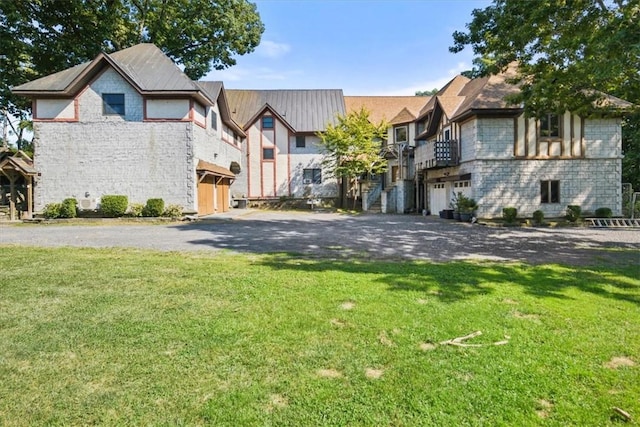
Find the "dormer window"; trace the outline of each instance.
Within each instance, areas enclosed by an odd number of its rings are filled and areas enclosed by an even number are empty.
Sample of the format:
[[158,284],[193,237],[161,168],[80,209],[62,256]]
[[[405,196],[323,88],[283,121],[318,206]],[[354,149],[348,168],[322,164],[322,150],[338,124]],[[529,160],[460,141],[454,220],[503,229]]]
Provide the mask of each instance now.
[[402,127],[398,127],[394,128],[394,132],[395,140],[396,143],[405,143],[408,141],[408,137],[407,126],[400,126]]
[[560,118],[558,114],[549,113],[540,118],[540,138],[560,138]]
[[265,116],[263,117],[262,118],[262,129],[273,129],[274,127],[274,121],[272,116]]
[[125,116],[125,98],[124,94],[108,94],[106,93],[102,95],[103,105],[103,115],[118,115]]

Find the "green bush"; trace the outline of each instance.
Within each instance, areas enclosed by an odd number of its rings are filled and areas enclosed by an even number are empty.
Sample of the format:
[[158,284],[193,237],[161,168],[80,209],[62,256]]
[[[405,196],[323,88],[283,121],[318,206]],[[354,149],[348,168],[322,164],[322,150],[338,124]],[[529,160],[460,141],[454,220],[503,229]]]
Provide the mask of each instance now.
[[566,219],[570,222],[575,223],[580,217],[581,211],[581,207],[577,205],[568,205],[566,211]]
[[62,201],[60,210],[59,217],[64,218],[73,218],[77,217],[77,202],[75,198],[68,198]]
[[60,213],[62,209],[62,204],[60,203],[50,203],[45,206],[43,212],[42,211],[43,216],[47,219],[53,219],[58,218],[60,217]]
[[539,225],[543,224],[544,220],[544,212],[541,210],[537,210],[533,212],[533,219],[535,224]]
[[595,212],[595,217],[600,218],[610,218],[613,216],[612,211],[610,208],[606,207],[600,207],[602,208],[597,208]]
[[128,212],[127,210],[127,215],[131,217],[142,217],[143,210],[145,205],[140,203],[132,203],[129,207]]
[[143,208],[142,215],[146,217],[159,217],[163,215],[164,209],[164,200],[160,198],[152,198],[147,200],[145,207]]
[[104,217],[120,217],[124,215],[127,209],[128,205],[128,197],[124,195],[106,195],[101,197],[100,211]]
[[517,209],[513,207],[505,207],[507,208],[503,208],[502,212],[503,218],[507,223],[514,223],[517,217]]
[[182,217],[183,213],[183,208],[179,205],[170,205],[165,208],[165,209],[162,215],[162,216],[166,217],[175,218],[173,219]]

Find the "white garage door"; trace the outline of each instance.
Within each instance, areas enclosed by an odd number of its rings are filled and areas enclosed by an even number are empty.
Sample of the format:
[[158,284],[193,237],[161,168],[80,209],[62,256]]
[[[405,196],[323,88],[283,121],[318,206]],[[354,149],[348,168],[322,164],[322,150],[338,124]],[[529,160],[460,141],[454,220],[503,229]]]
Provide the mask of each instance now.
[[455,194],[459,193],[460,192],[464,194],[465,196],[470,198],[472,194],[471,189],[471,183],[468,179],[467,181],[455,181],[453,186],[453,190]]
[[449,203],[447,199],[446,193],[445,183],[437,183],[431,185],[430,194],[430,209],[432,215],[437,215],[441,210],[448,209]]

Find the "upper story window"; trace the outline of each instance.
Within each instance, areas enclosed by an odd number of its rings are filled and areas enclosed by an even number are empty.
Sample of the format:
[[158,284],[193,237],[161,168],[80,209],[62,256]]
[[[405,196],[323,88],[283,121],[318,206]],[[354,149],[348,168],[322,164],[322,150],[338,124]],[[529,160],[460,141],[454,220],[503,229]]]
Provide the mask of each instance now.
[[446,129],[445,131],[444,129],[444,141],[448,141],[452,138],[450,136],[451,134],[450,129]]
[[211,125],[212,129],[217,130],[217,115],[212,109],[211,114]]
[[303,135],[300,135],[296,136],[296,147],[299,148],[305,148],[306,146],[306,137]]
[[549,138],[560,137],[560,118],[558,114],[549,113],[543,116],[540,120],[540,137],[545,138]]
[[103,114],[108,115],[118,115],[125,116],[125,97],[123,93],[115,94],[102,94],[103,106]]
[[272,116],[265,116],[263,117],[262,118],[262,129],[273,129],[274,127],[274,121]]
[[416,122],[416,135],[421,135],[419,134],[423,133],[426,128],[426,122],[422,121],[420,122]]
[[408,130],[407,126],[403,126],[399,127],[395,127],[394,129],[394,133],[395,141],[397,143],[404,143],[408,142]]
[[274,160],[274,148],[263,148],[263,160]]

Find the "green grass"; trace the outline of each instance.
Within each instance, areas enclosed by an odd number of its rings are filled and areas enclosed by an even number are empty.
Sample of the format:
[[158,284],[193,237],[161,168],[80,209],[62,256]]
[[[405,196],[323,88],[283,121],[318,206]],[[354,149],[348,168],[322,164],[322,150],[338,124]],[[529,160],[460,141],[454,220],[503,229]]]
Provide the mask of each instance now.
[[[619,407],[640,419],[640,282],[638,266],[575,268],[557,266],[455,262],[446,264],[359,262],[302,259],[292,255],[249,256],[164,253],[116,249],[49,249],[3,246],[0,274],[0,425],[306,425],[559,425],[599,426],[622,423],[611,408]],[[464,348],[438,344],[478,330],[484,334],[467,342],[489,345]],[[608,366],[615,357],[634,366]],[[507,339],[505,346],[489,344]]]

